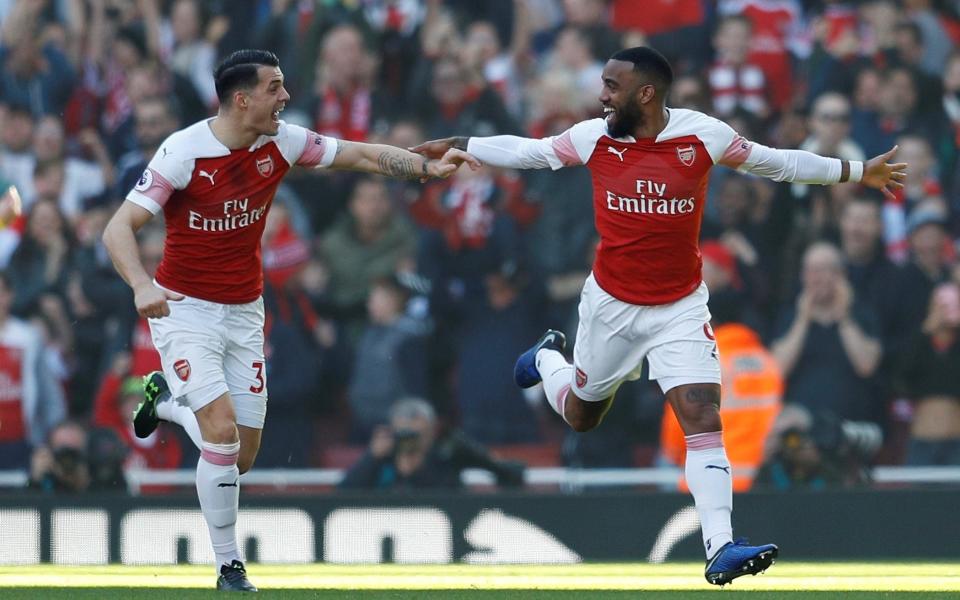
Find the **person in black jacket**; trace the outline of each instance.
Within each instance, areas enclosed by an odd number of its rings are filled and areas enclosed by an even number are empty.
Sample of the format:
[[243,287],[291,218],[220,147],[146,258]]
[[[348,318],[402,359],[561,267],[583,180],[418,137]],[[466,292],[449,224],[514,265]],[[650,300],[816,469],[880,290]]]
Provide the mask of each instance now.
[[523,482],[523,466],[518,463],[494,460],[481,446],[456,431],[438,438],[435,411],[429,403],[419,398],[406,398],[398,401],[391,407],[389,424],[374,429],[368,450],[359,461],[348,470],[340,484],[341,489],[357,489],[403,491],[434,488],[458,489],[462,486],[460,474],[466,468],[485,469],[493,473],[499,485],[517,486]]

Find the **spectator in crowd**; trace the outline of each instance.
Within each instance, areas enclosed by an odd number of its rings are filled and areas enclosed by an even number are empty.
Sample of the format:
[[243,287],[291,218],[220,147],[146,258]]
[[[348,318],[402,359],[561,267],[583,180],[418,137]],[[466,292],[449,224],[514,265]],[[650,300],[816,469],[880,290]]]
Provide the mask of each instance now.
[[74,70],[67,57],[52,44],[44,44],[38,12],[44,4],[39,2],[17,2],[3,25],[2,45],[0,45],[0,101],[27,107],[35,117],[47,114],[61,114],[71,93],[75,74]]
[[821,242],[810,246],[804,254],[802,272],[802,288],[794,306],[787,306],[782,312],[771,349],[787,380],[785,402],[802,405],[814,414],[829,410],[844,419],[881,421],[883,412],[882,406],[873,394],[872,378],[880,361],[882,350],[875,314],[855,296],[845,274],[840,251],[832,244]]
[[960,369],[960,298],[960,287],[954,282],[938,284],[931,295],[929,309],[921,329],[915,333],[899,358],[896,379],[898,390],[903,396],[913,401],[913,415],[907,459],[909,465],[960,465],[960,378],[956,377]]
[[[23,316],[47,307],[41,303],[48,298],[64,298],[69,277],[74,244],[74,237],[68,223],[59,210],[55,200],[47,199],[34,204],[27,218],[26,227],[19,245],[11,257],[8,271],[15,295],[12,311]],[[45,178],[49,164],[42,164],[37,167]],[[45,188],[45,183],[37,189],[42,193]]]
[[163,140],[179,128],[181,123],[171,98],[157,96],[144,99],[134,106],[135,131],[137,147],[127,152],[118,160],[116,184],[115,197],[125,197],[126,193],[136,185],[148,162],[159,149]]
[[712,95],[712,103],[719,116],[731,116],[737,109],[742,109],[762,119],[769,114],[770,109],[767,98],[765,74],[760,67],[748,61],[752,30],[751,20],[743,15],[725,16],[720,22],[714,37],[714,46],[717,58],[709,73],[709,78]]
[[33,138],[34,122],[28,107],[11,103],[6,109],[3,121],[3,127],[0,131],[0,175],[7,179],[20,190],[25,190],[20,194],[23,199],[32,199],[32,194],[26,193],[33,188],[33,179],[36,162],[31,146]]
[[66,416],[66,405],[62,390],[49,372],[47,363],[44,359],[42,334],[38,327],[11,315],[14,297],[11,277],[0,271],[0,385],[0,468],[26,468],[31,449],[41,445],[52,428]]
[[836,92],[826,92],[815,99],[812,106],[809,122],[810,135],[801,146],[802,150],[847,160],[865,161],[866,156],[861,148],[849,137],[850,131],[851,105],[846,97]]
[[87,428],[78,421],[63,421],[53,427],[46,439],[46,443],[37,447],[30,458],[30,473],[29,486],[47,493],[81,493],[89,490],[91,485],[91,473],[87,458],[87,450],[89,435]]
[[895,39],[895,63],[910,68],[917,82],[918,104],[918,111],[927,112],[937,112],[941,111],[940,100],[942,89],[942,84],[940,78],[940,69],[947,56],[942,57],[941,61],[932,72],[928,72],[922,65],[925,55],[925,47],[922,28],[915,22],[905,21],[897,24],[894,35]]
[[169,24],[172,37],[171,53],[169,63],[173,71],[188,79],[207,107],[212,108],[218,104],[214,82],[210,75],[216,66],[216,53],[215,46],[225,31],[215,26],[220,22],[214,18],[206,29],[201,4],[195,0],[176,0],[172,6]]
[[834,487],[856,487],[867,483],[870,478],[867,467],[879,444],[880,430],[873,424],[839,422],[830,415],[812,416],[804,410],[789,409],[785,408],[781,416],[774,424],[766,460],[759,470],[755,480],[755,488],[780,491],[822,490]]
[[[77,136],[79,144],[95,158],[94,162],[66,155],[64,132],[61,120],[54,116],[45,116],[38,121],[34,129],[34,151],[35,165],[46,163],[58,165],[62,180],[60,186],[50,186],[48,194],[52,195],[59,191],[59,195],[54,198],[62,213],[73,223],[78,218],[83,209],[84,200],[102,194],[104,190],[112,185],[114,171],[108,151],[95,129],[87,129]],[[31,204],[40,194],[31,186],[21,191],[27,204]]]
[[317,73],[314,92],[308,110],[312,120],[314,130],[322,134],[350,141],[367,141],[377,119],[382,111],[377,95],[372,88],[375,60],[364,44],[360,31],[352,25],[340,25],[330,30],[325,36],[317,66]]
[[920,330],[928,312],[930,296],[935,286],[950,277],[950,254],[953,250],[950,246],[945,211],[941,203],[929,202],[916,207],[909,217],[907,223],[907,228],[909,247],[909,259],[903,270],[901,281],[901,289],[910,291],[901,300],[899,310],[903,320],[905,333]]
[[398,395],[405,396],[422,395],[426,390],[426,372],[424,338],[429,331],[428,324],[405,313],[410,292],[396,276],[377,278],[371,287],[367,302],[368,324],[364,329],[357,344],[348,395],[354,424],[353,438],[366,439],[375,428],[387,422],[390,407]]
[[484,276],[484,293],[464,298],[462,303],[460,325],[457,329],[457,353],[460,363],[457,373],[456,395],[462,429],[471,437],[485,444],[510,444],[535,442],[540,437],[534,412],[512,380],[512,363],[543,325],[540,294],[525,285],[525,276],[514,262],[507,261],[500,269]]
[[585,30],[572,26],[566,26],[558,35],[555,46],[550,59],[554,68],[568,72],[572,77],[575,84],[575,96],[578,100],[577,112],[595,111],[597,106],[597,97],[600,91],[603,63],[593,54],[588,34]]
[[876,112],[867,112],[857,115],[852,125],[852,137],[869,157],[892,147],[899,136],[908,133],[921,135],[928,139],[939,139],[942,126],[938,114],[921,114],[917,113],[918,94],[917,85],[912,72],[905,67],[892,67],[884,73],[878,90]]
[[[425,136],[432,139],[466,131],[481,135],[500,133],[518,133],[520,129],[507,110],[499,95],[489,86],[473,77],[458,57],[444,57],[432,62],[424,60],[410,85],[411,95],[407,102],[424,125]],[[422,95],[422,89],[429,89],[429,94],[425,99]]]
[[396,402],[390,410],[389,425],[382,425],[373,432],[368,450],[358,462],[348,470],[340,485],[341,489],[361,489],[385,491],[405,491],[434,488],[457,489],[462,486],[461,472],[469,467],[490,470],[500,485],[515,486],[522,483],[522,466],[516,463],[496,461],[480,446],[458,432],[438,438],[436,415],[429,403],[419,398],[406,398]]
[[366,175],[357,180],[350,198],[347,213],[324,234],[320,246],[330,271],[330,299],[343,318],[354,321],[363,315],[371,283],[374,279],[390,275],[414,255],[416,239],[414,231],[406,219],[393,208],[384,180]]
[[894,260],[901,263],[906,260],[909,248],[907,226],[907,221],[910,214],[919,205],[928,200],[941,198],[942,190],[936,171],[936,160],[930,145],[924,138],[917,135],[908,134],[900,137],[897,141],[900,157],[911,165],[911,174],[903,189],[891,197],[886,198],[883,211],[884,223],[884,237],[888,255]]
[[529,26],[528,3],[517,0],[513,0],[513,18],[511,42],[508,48],[503,48],[494,23],[482,20],[473,22],[467,27],[463,51],[465,65],[481,75],[491,87],[499,93],[506,107],[514,118],[519,120],[522,116],[524,107],[523,86],[521,74],[527,65],[530,33]]
[[886,352],[892,356],[904,331],[899,301],[903,293],[900,282],[901,272],[886,256],[883,249],[882,234],[881,205],[876,199],[864,196],[854,196],[845,205],[840,216],[840,247],[846,272],[854,297],[871,309],[879,320],[880,332]]
[[270,427],[264,432],[265,442],[257,460],[261,467],[301,467],[307,465],[313,431],[311,418],[322,398],[321,376],[338,339],[334,325],[317,312],[304,285],[304,270],[310,258],[309,248],[293,229],[287,207],[281,203],[275,203],[268,215],[262,243],[265,275],[264,302],[266,316],[265,337],[266,373],[271,395]]

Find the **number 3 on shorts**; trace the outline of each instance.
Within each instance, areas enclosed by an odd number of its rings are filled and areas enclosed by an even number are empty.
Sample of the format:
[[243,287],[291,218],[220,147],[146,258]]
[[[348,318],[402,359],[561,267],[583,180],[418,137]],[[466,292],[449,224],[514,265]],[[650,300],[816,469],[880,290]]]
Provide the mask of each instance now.
[[257,371],[255,377],[257,383],[249,388],[252,393],[259,393],[263,392],[265,384],[263,374],[264,363],[260,361],[256,361],[252,363],[252,367]]

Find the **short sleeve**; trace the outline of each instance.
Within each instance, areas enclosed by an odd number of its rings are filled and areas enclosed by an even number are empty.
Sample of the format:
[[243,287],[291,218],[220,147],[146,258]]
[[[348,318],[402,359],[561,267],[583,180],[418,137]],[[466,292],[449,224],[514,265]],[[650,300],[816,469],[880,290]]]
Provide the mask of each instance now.
[[295,125],[283,123],[277,137],[277,143],[283,155],[289,164],[306,167],[330,167],[336,154],[338,142],[335,138],[324,136],[311,130]]
[[183,189],[188,185],[191,175],[192,166],[187,168],[194,163],[177,146],[176,139],[172,136],[163,142],[157,152],[148,164],[135,186],[128,194],[126,199],[146,209],[154,214],[160,212],[175,190]]

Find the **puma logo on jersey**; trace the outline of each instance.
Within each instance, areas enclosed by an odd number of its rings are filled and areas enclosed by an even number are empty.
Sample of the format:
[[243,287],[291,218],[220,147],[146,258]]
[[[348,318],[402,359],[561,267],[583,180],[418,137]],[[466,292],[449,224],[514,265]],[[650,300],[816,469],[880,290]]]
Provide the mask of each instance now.
[[231,484],[229,483],[220,483],[219,482],[218,487],[222,488],[225,487],[238,487],[238,480],[235,480],[235,482]]
[[199,170],[199,176],[208,178],[210,180],[211,186],[215,186],[214,177],[220,169],[216,169],[211,173],[209,173],[204,170]]
[[617,149],[611,146],[607,146],[607,151],[613,154],[617,155],[621,162],[625,161],[624,160],[623,155],[628,149],[628,148],[621,149]]

